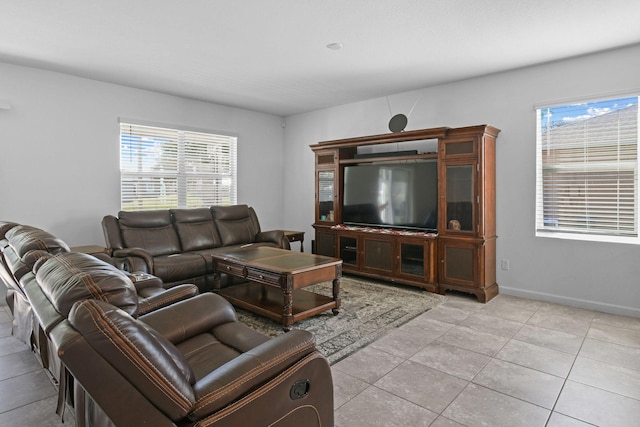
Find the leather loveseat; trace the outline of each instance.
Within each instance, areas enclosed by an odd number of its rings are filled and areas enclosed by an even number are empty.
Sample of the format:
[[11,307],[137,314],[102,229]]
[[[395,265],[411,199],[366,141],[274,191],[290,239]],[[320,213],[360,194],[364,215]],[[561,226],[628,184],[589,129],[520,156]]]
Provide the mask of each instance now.
[[[107,247],[111,252],[113,259],[120,263],[119,267],[131,271],[144,271],[159,277],[168,286],[177,283],[195,283],[201,292],[213,290],[213,263],[210,255],[217,251],[243,247],[247,245],[268,246],[290,249],[289,243],[282,230],[262,231],[254,208],[244,205],[232,206],[215,206],[207,208],[155,210],[147,211],[119,212],[118,217],[108,215],[103,218],[102,223]],[[229,278],[223,278],[223,287],[226,283]]]
[[333,391],[330,367],[324,357],[316,350],[313,335],[305,331],[295,330],[271,339],[238,322],[233,308],[224,298],[212,293],[202,294],[138,317],[138,301],[133,285],[122,271],[87,254],[63,253],[55,256],[44,256],[34,264],[35,280],[27,287],[42,296],[34,302],[36,312],[50,320],[49,336],[64,366],[74,379],[74,405],[77,426],[295,426],[333,426]]

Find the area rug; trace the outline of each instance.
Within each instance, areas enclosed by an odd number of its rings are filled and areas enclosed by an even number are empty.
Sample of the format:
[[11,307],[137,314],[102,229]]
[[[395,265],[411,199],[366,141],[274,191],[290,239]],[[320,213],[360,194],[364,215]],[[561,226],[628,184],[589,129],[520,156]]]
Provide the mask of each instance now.
[[[341,279],[341,309],[339,315],[334,315],[329,311],[295,323],[291,328],[310,331],[315,335],[318,348],[328,359],[332,365],[403,324],[443,302],[447,297],[416,288],[346,276]],[[271,320],[237,308],[238,318],[247,325],[269,336],[275,336],[284,333],[280,324]],[[308,286],[305,290],[331,296],[331,282]]]

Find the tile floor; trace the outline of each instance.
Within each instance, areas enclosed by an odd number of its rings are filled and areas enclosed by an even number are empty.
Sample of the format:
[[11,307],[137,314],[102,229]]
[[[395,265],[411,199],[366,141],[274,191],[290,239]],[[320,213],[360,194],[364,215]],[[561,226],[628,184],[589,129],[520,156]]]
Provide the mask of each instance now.
[[[640,319],[613,315],[554,304],[501,295],[487,304],[481,304],[467,296],[450,296],[447,301],[333,366],[336,427],[367,426],[482,426],[573,427],[594,425],[619,427],[640,425]],[[0,310],[0,426],[74,426],[73,416],[68,412],[63,425],[55,414],[56,391],[29,351],[10,335],[10,318],[4,310]]]

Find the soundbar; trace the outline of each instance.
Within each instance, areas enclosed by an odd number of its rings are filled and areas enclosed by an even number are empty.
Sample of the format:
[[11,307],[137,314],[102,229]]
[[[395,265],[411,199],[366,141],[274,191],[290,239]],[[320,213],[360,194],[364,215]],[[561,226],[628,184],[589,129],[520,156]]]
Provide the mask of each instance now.
[[362,159],[382,157],[392,157],[417,155],[419,150],[406,150],[404,151],[385,152],[377,153],[363,153],[354,155],[354,159]]

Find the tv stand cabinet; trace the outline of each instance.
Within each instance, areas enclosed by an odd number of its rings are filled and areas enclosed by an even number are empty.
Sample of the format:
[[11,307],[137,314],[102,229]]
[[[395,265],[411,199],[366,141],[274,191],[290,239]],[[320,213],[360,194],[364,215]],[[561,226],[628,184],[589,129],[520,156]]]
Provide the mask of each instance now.
[[336,226],[326,232],[334,233],[339,256],[343,261],[343,271],[348,273],[415,286],[421,287],[431,292],[438,292],[435,270],[436,236],[432,234],[413,232],[396,232],[358,227]]
[[[488,125],[458,128],[436,128],[321,142],[310,147],[315,152],[315,253],[342,258],[344,272],[423,288],[431,292],[445,293],[450,290],[471,293],[484,303],[499,293],[496,278],[495,161],[495,144],[499,130]],[[345,165],[362,163],[418,160],[421,159],[438,159],[438,231],[434,234],[362,227],[350,227],[342,224],[342,193]],[[398,142],[435,140],[438,152],[394,155]],[[359,148],[381,145],[384,151],[378,155],[357,156]]]

